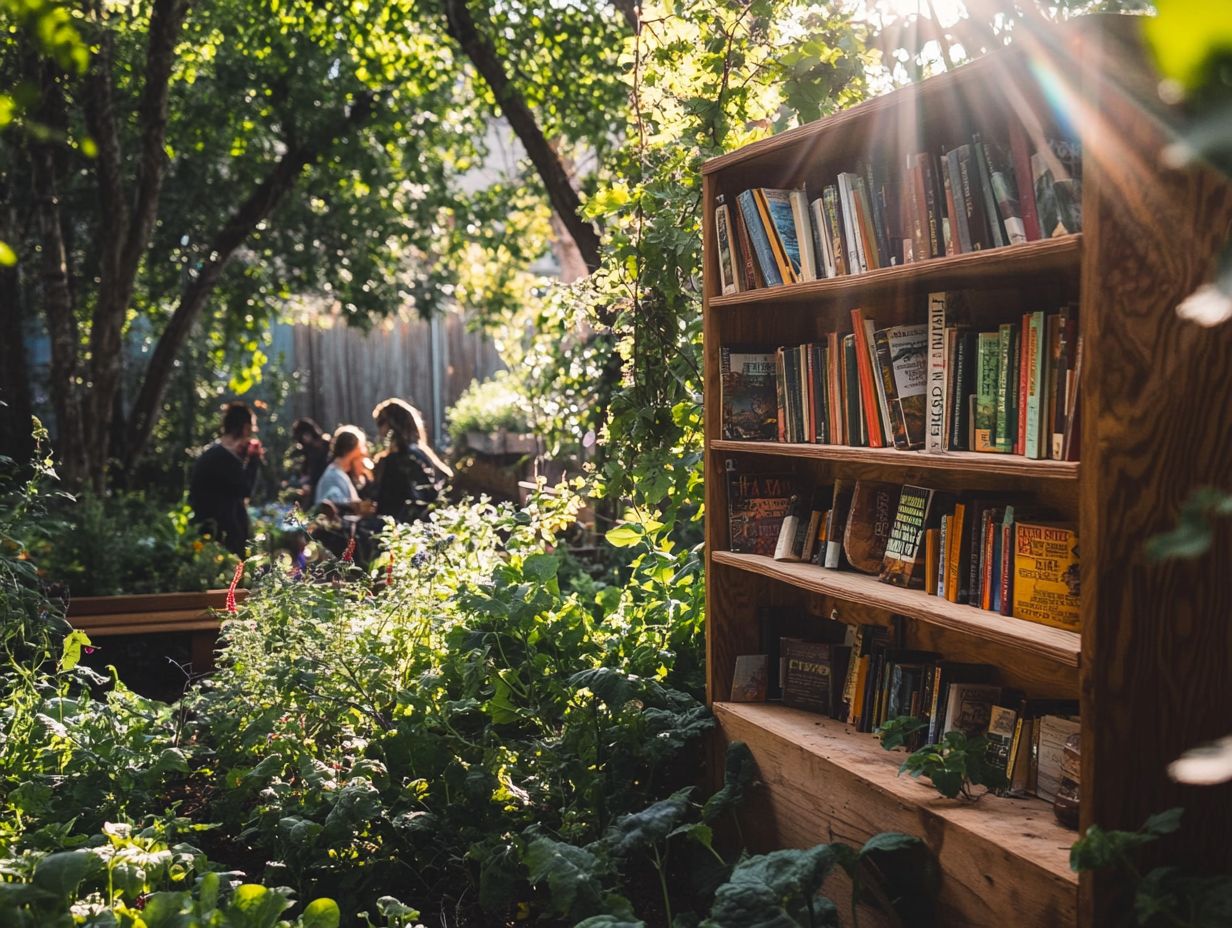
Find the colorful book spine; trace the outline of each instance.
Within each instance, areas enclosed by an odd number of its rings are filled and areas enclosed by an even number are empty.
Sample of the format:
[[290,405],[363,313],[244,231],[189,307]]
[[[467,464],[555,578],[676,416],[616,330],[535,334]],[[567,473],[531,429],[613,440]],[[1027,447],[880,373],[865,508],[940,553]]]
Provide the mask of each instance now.
[[941,453],[945,451],[946,439],[944,428],[946,405],[946,321],[947,294],[943,292],[933,292],[928,295],[928,359],[927,382],[927,420],[925,442],[925,450],[929,453]]
[[1017,392],[1018,379],[1011,365],[1013,341],[1015,326],[1007,322],[998,327],[998,375],[996,391],[995,426],[993,437],[993,450],[1002,453],[1011,453],[1013,449],[1013,436],[1017,433],[1013,429],[1010,412],[1010,392]]
[[1044,311],[1030,313],[1025,367],[1027,371],[1027,391],[1025,441],[1024,453],[1028,458],[1037,459],[1043,457],[1042,434],[1042,414],[1046,406],[1046,347],[1047,325]]
[[770,240],[766,228],[763,224],[753,191],[749,190],[738,194],[737,201],[743,222],[752,246],[761,275],[767,286],[778,286],[783,284],[783,279],[771,248]]
[[794,223],[789,200],[780,201],[772,195],[783,192],[754,187],[753,193],[759,216],[766,232],[772,255],[783,283],[790,284],[797,282],[799,264],[798,247],[794,235]]
[[881,425],[877,392],[872,363],[873,354],[869,339],[869,321],[864,318],[862,310],[854,308],[851,312],[856,351],[856,367],[859,379],[859,394],[866,427],[868,447],[880,448],[885,446]]
[[1000,369],[1000,341],[998,332],[981,332],[977,339],[975,419],[974,424],[974,451],[988,452],[997,450],[994,441],[997,424],[997,400]]

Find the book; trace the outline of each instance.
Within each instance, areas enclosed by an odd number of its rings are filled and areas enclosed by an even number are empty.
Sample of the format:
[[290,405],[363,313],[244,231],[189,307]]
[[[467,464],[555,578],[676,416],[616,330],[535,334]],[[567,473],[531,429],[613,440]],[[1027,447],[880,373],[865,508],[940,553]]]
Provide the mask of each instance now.
[[1080,577],[1077,533],[1072,526],[1020,521],[1016,523],[1012,586],[1013,616],[1047,625],[1077,631],[1079,627]]
[[1045,380],[1046,358],[1046,324],[1044,311],[1036,311],[1028,315],[1028,328],[1023,367],[1026,373],[1025,427],[1019,430],[1024,434],[1023,452],[1027,458],[1036,459],[1043,457],[1042,428],[1042,417],[1046,402]]
[[928,349],[928,327],[924,324],[894,326],[874,332],[878,365],[889,414],[894,446],[902,450],[914,450],[924,446],[925,432]]
[[817,274],[819,278],[823,277],[830,278],[836,276],[837,272],[832,251],[832,238],[829,230],[823,197],[817,197],[809,203],[809,211],[817,264]]
[[992,193],[1007,241],[1010,245],[1024,243],[1028,240],[1020,205],[1016,180],[1007,154],[1001,147],[991,143],[985,143],[985,153],[989,163]]
[[992,186],[991,173],[986,146],[978,132],[972,135],[971,149],[973,156],[979,184],[979,197],[984,208],[986,225],[989,231],[990,247],[1002,247],[1009,243],[1000,218]]
[[843,237],[846,244],[848,269],[850,274],[860,274],[868,269],[859,232],[859,224],[855,213],[853,181],[856,175],[849,173],[839,173],[836,178],[838,186],[838,200],[843,226]]
[[866,428],[867,446],[877,448],[885,446],[880,417],[879,402],[874,374],[873,353],[869,340],[872,321],[864,317],[862,310],[852,309],[851,314],[855,344],[855,363],[859,386],[858,394]]
[[944,291],[928,293],[927,351],[927,375],[925,401],[926,409],[925,450],[930,453],[943,453],[946,449],[946,438],[944,430],[946,401],[946,337],[948,294]]
[[1000,453],[1011,453],[1017,431],[1011,395],[1016,396],[1018,385],[1017,370],[1013,363],[1017,327],[1009,322],[998,327],[998,353],[996,397],[995,403],[996,415],[993,443],[994,450]]
[[807,195],[803,189],[789,191],[789,201],[792,213],[798,255],[799,277],[800,281],[811,281],[819,277],[817,256],[814,247],[814,237]]
[[1037,718],[1035,742],[1037,746],[1035,759],[1036,777],[1036,793],[1040,798],[1050,802],[1054,800],[1060,784],[1063,752],[1066,739],[1071,735],[1080,733],[1080,724],[1078,720],[1055,715],[1044,715]]
[[772,351],[754,348],[745,349],[725,346],[720,351],[721,398],[723,435],[725,439],[740,440],[774,440],[777,436],[777,400],[775,382],[776,353]]
[[1078,335],[1074,359],[1074,366],[1067,398],[1065,425],[1063,433],[1061,459],[1067,461],[1075,461],[1079,458],[1081,437],[1080,418],[1081,405],[1079,401],[1082,369],[1083,365],[1083,337]]
[[782,520],[786,516],[791,498],[796,492],[794,478],[788,475],[747,474],[738,472],[733,462],[728,461],[727,473],[730,548],[732,552],[772,556],[779,537]]
[[801,560],[808,517],[807,513],[803,511],[803,503],[799,494],[793,494],[790,498],[787,511],[780,523],[779,532],[773,555],[774,560],[779,561],[797,562]]
[[[858,351],[854,335],[848,334],[842,338],[842,363],[843,395],[846,399],[844,419],[846,444],[857,447],[867,447],[869,442],[859,377]],[[1060,441],[1056,446],[1060,454]]]
[[852,569],[869,574],[879,574],[882,569],[886,548],[895,518],[901,488],[894,484],[862,480],[857,480],[854,487],[843,542],[843,551]]
[[772,254],[785,285],[800,281],[800,261],[799,244],[796,238],[794,217],[791,202],[791,190],[758,187],[753,190],[755,204],[767,234]]
[[853,481],[839,477],[834,483],[832,501],[826,528],[826,545],[823,566],[833,569],[837,569],[844,565],[843,548],[843,541],[854,488]]
[[980,332],[977,338],[975,417],[974,426],[975,443],[971,450],[985,452],[996,451],[995,440],[997,424],[997,399],[1000,380],[1000,337],[998,332]]
[[952,370],[947,369],[947,389],[949,393],[949,425],[948,446],[950,450],[974,450],[975,446],[969,437],[972,430],[971,404],[967,401],[974,395],[977,372],[978,352],[977,333],[959,329],[954,332],[954,348]]
[[988,745],[986,757],[991,767],[1006,777],[1008,783],[1010,764],[1010,756],[1014,738],[1018,725],[1018,712],[1014,709],[999,705],[993,705],[990,710],[989,720],[986,734]]
[[1021,122],[1012,118],[1009,122],[1009,135],[1013,164],[1013,169],[1026,239],[1031,242],[1041,239],[1040,227],[1036,208],[1033,178],[1026,132]]
[[755,655],[737,655],[735,662],[731,692],[731,702],[764,702],[767,697],[769,673],[769,658],[765,653]]
[[948,688],[944,726],[942,735],[954,730],[960,730],[972,738],[987,732],[993,706],[1001,697],[1001,687],[993,684],[957,682],[950,683]]
[[737,195],[737,201],[744,227],[747,233],[760,275],[766,287],[781,286],[784,281],[779,265],[771,248],[771,243],[767,227],[763,222],[753,190],[746,190]]
[[723,198],[719,196],[719,204],[716,208],[715,217],[715,233],[718,252],[718,265],[722,295],[740,292],[740,286],[737,276],[729,209]]
[[1082,227],[1081,200],[1081,145],[1076,139],[1048,138],[1030,158],[1036,204],[1042,239],[1080,232]]
[[835,646],[827,643],[809,642],[796,639],[786,639],[782,645],[782,657],[785,663],[782,691],[783,705],[829,715],[836,705],[835,694],[836,681],[841,679],[834,666]]
[[966,502],[956,502],[946,527],[947,539],[945,554],[945,598],[950,602],[959,602],[960,585],[961,581],[960,564],[962,549],[962,540],[967,529],[965,522]]
[[741,277],[740,281],[742,290],[752,290],[765,286],[765,281],[760,272],[758,263],[743,215],[738,204],[736,208],[736,214],[731,217],[731,225],[734,231],[736,248],[739,258],[737,270]]
[[826,221],[826,225],[831,241],[831,252],[835,267],[835,276],[853,273],[844,239],[844,219],[842,213],[838,189],[836,185],[824,187],[822,199]]
[[924,536],[925,563],[924,570],[925,593],[929,595],[937,595],[938,590],[941,537],[941,531],[939,527],[925,529]]
[[921,545],[935,491],[929,488],[906,485],[901,488],[895,517],[887,543],[879,580],[903,588],[923,586],[921,555]]
[[974,250],[971,235],[968,213],[968,204],[969,192],[964,187],[958,147],[947,152],[945,156],[946,172],[950,182],[951,196],[955,206],[954,214],[956,221],[958,245],[958,253],[968,253]]

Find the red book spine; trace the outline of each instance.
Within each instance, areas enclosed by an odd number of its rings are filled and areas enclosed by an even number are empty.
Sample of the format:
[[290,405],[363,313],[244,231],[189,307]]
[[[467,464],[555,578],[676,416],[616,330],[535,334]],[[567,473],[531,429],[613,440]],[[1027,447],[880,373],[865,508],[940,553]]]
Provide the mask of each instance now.
[[1019,370],[1018,433],[1015,441],[1014,454],[1024,455],[1026,449],[1027,415],[1028,394],[1029,388],[1030,323],[1031,313],[1022,315],[1018,356]]
[[860,387],[861,402],[867,426],[869,446],[876,448],[884,447],[883,432],[879,417],[878,404],[871,367],[871,359],[862,310],[854,308],[851,312],[855,339],[857,370]]
[[1030,155],[1025,130],[1018,120],[1011,117],[1009,121],[1010,144],[1019,203],[1027,241],[1034,241],[1041,239],[1041,233],[1034,190],[1034,181],[1030,163]]

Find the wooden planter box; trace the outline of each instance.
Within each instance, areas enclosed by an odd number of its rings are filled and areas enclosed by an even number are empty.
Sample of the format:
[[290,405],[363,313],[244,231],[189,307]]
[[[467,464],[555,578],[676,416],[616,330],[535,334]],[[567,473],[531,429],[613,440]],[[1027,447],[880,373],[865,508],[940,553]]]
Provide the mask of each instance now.
[[466,443],[469,448],[477,453],[494,456],[536,454],[539,449],[539,441],[536,435],[511,433],[504,430],[488,433],[470,431],[466,432]]
[[[212,590],[204,592],[84,597],[71,599],[67,618],[73,628],[83,631],[93,639],[111,636],[186,633],[191,634],[192,673],[205,673],[213,668],[213,654],[222,618],[217,614],[225,609],[227,590]],[[241,601],[247,596],[247,590],[236,590],[236,600]]]

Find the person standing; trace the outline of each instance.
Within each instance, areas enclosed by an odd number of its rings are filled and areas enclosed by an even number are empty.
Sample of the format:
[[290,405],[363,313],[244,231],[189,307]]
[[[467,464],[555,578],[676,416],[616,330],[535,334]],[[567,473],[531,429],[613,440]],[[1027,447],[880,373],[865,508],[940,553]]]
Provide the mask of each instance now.
[[367,454],[366,439],[362,431],[352,425],[343,425],[334,430],[331,448],[331,459],[316,486],[314,504],[330,503],[338,511],[345,514],[370,515],[375,507],[369,502],[361,499],[356,486],[357,480],[364,475],[364,463]]
[[423,416],[417,408],[396,397],[379,403],[372,412],[380,435],[387,443],[386,449],[377,457],[371,493],[376,502],[378,515],[389,516],[399,522],[411,522],[421,517],[429,504],[435,501],[446,480],[453,476],[451,469],[440,459],[427,442]]
[[189,502],[194,514],[194,522],[231,552],[241,557],[245,556],[249,533],[247,500],[251,495],[265,453],[256,434],[256,417],[247,403],[236,401],[223,406],[221,436],[202,451],[193,466],[190,479]]

